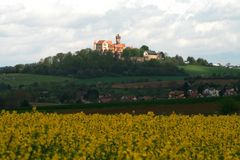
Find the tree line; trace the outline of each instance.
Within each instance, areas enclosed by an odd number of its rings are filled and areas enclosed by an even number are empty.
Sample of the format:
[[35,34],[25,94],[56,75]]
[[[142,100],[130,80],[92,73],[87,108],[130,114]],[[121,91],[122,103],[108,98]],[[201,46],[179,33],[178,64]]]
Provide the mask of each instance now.
[[[160,75],[185,75],[184,71],[178,68],[174,63],[166,61],[157,61],[157,60],[142,62],[134,62],[128,59],[122,60],[116,57],[110,52],[106,52],[102,53],[95,50],[89,49],[83,49],[74,53],[69,52],[67,53],[59,53],[54,56],[50,56],[40,60],[39,62],[30,64],[21,64],[11,67],[4,67],[0,68],[0,73],[30,73],[35,74],[56,75],[60,75],[77,77],[82,78],[94,77],[109,76],[137,76]],[[138,50],[136,49],[126,49],[123,53],[128,54],[125,52],[134,52],[131,50]],[[142,49],[140,49],[142,53]]]

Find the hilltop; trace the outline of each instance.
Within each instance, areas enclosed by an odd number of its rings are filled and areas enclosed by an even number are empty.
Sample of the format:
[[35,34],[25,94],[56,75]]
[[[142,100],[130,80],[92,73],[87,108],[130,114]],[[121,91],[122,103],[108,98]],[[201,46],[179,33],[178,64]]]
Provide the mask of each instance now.
[[[10,67],[4,67],[0,68],[0,107],[7,108],[25,108],[35,104],[39,106],[54,105],[61,106],[65,104],[69,109],[73,104],[75,110],[83,104],[94,103],[104,103],[137,102],[136,105],[146,105],[141,101],[152,101],[170,98],[184,98],[194,96],[199,97],[205,90],[214,89],[218,92],[222,92],[227,95],[237,95],[239,86],[240,69],[236,68],[230,68],[219,66],[215,66],[201,58],[195,59],[189,56],[187,65],[182,56],[168,57],[163,51],[160,55],[156,52],[149,50],[147,46],[143,46],[140,48],[126,48],[123,52],[121,58],[117,57],[111,52],[102,52],[90,49],[84,49],[80,51],[64,53],[59,53],[54,56],[44,58],[38,62],[30,64],[21,64]],[[155,59],[144,58],[144,54],[148,56],[148,54],[154,54],[150,57]],[[219,108],[219,104],[212,103],[213,106]],[[157,105],[159,106],[162,102],[161,100]],[[191,90],[191,95],[188,94]]]

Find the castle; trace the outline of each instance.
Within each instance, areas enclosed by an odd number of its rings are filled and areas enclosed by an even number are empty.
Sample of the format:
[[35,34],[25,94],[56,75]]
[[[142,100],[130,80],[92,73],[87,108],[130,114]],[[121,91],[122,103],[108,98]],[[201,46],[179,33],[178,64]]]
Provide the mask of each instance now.
[[121,43],[121,37],[118,33],[116,36],[116,42],[114,45],[111,40],[99,40],[94,42],[94,49],[95,49],[101,52],[109,51],[115,54],[120,55],[121,55],[123,51],[126,47],[126,45]]

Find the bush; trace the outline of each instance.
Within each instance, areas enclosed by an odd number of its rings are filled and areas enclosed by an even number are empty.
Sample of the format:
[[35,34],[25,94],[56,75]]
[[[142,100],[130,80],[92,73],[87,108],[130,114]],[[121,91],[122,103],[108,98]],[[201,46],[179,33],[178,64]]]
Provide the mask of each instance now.
[[238,112],[240,109],[239,104],[237,104],[237,103],[234,99],[230,98],[231,99],[226,99],[222,101],[220,113],[225,115],[229,114],[233,114]]
[[20,107],[30,107],[31,106],[28,101],[29,100],[23,100],[22,102],[21,100]]

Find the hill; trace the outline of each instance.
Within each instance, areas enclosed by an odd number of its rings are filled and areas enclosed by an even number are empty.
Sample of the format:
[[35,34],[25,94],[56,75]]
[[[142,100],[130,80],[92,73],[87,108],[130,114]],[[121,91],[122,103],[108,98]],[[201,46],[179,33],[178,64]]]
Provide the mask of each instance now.
[[159,61],[152,61],[136,62],[129,59],[124,60],[120,58],[115,57],[112,53],[104,53],[89,49],[85,49],[74,53],[65,53],[67,54],[59,53],[54,56],[45,58],[36,63],[28,64],[20,64],[15,66],[9,67],[8,66],[0,68],[0,73],[23,73],[32,74],[51,75],[66,76],[70,76],[78,78],[89,78],[104,77],[127,76],[177,76],[175,75],[182,76],[186,75],[182,70],[178,68],[176,64],[172,63],[162,63]]
[[183,69],[185,72],[191,76],[222,76],[220,77],[232,76],[239,77],[240,75],[240,69],[233,68],[219,67],[204,66],[196,65],[186,65],[182,66],[179,66],[179,68]]
[[3,83],[11,85],[13,87],[18,87],[20,85],[29,85],[35,83],[63,83],[67,81],[71,81],[76,82],[79,80],[72,78],[70,78],[62,76],[53,76],[43,75],[27,74],[15,73],[12,73],[8,74],[0,74],[0,83]]
[[[0,108],[3,107],[24,106],[28,105],[26,102],[46,103],[47,104],[51,103],[56,104],[62,103],[63,104],[82,103],[82,95],[87,99],[91,98],[91,92],[96,93],[98,98],[98,95],[108,95],[110,94],[115,96],[128,95],[134,95],[139,94],[146,95],[158,93],[164,91],[157,89],[145,89],[141,90],[137,89],[134,90],[130,89],[116,89],[111,86],[114,84],[121,84],[130,83],[145,82],[168,81],[182,80],[185,78],[181,76],[115,76],[109,77],[87,78],[74,78],[66,76],[55,76],[35,74],[11,73],[6,74],[0,74]],[[96,100],[96,98],[93,99]]]
[[165,80],[169,81],[176,80],[182,80],[185,78],[182,76],[127,76],[121,77],[123,76],[112,77],[108,77],[88,78],[72,78],[65,76],[53,76],[47,75],[31,74],[11,73],[9,74],[0,74],[0,83],[3,83],[8,84],[14,87],[18,87],[20,85],[30,85],[34,83],[42,83],[40,84],[49,83],[60,83],[73,82],[80,85],[80,84],[89,85],[103,83],[115,83],[134,82],[139,82],[154,81]]

